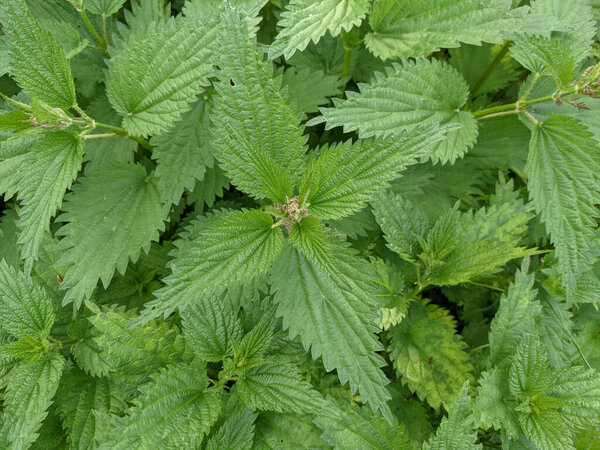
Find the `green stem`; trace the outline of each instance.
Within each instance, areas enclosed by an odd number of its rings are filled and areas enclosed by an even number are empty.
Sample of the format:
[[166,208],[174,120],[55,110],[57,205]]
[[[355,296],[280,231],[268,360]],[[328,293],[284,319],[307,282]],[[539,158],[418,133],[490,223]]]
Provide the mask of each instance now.
[[538,125],[539,123],[539,121],[531,114],[528,111],[524,110],[519,111],[530,120],[534,125]]
[[105,53],[106,53],[106,43],[95,29],[84,10],[83,9],[79,11],[82,18],[87,27],[98,43],[101,50]]
[[584,363],[589,369],[593,369],[592,368],[585,355],[578,344],[565,320],[564,316],[560,308],[553,299],[551,300],[544,296],[544,300],[549,304],[552,309],[554,313],[559,319],[567,335],[574,345]]
[[[114,133],[107,133],[103,134],[96,134],[86,135],[82,137],[85,139],[106,138],[110,137],[114,137],[118,136]],[[120,136],[118,137],[122,137],[124,136]]]
[[470,281],[469,283],[474,285],[482,287],[499,292],[504,292],[504,289],[494,286],[479,282],[474,281]]
[[102,15],[103,28],[104,40],[105,48],[109,47],[108,46],[108,39],[107,26],[106,17],[104,13]]
[[350,69],[351,58],[352,48],[345,48],[345,52],[344,54],[342,70],[341,74],[341,78],[343,78],[349,75]]
[[125,129],[107,124],[97,122],[87,115],[83,109],[76,104],[73,108],[78,112],[85,121],[85,124],[89,127],[90,131],[97,128],[104,129],[112,132],[116,136],[128,138],[136,142],[144,148],[148,150],[152,151],[153,147],[147,140],[137,136],[130,135]]
[[490,344],[488,343],[473,348],[469,350],[469,352],[473,352],[487,348],[491,347],[490,346]]
[[93,119],[89,116],[87,114],[77,103],[73,107],[80,115],[82,119],[84,119],[85,122],[92,127],[96,127]]
[[[542,97],[532,100],[522,100],[512,103],[489,108],[474,112],[473,115],[476,119],[480,120],[498,115],[498,113],[511,114],[515,114],[523,110],[529,106],[540,103],[556,99],[554,95]],[[565,95],[571,95],[574,93],[569,93]]]
[[505,41],[502,47],[494,59],[490,64],[486,70],[473,86],[471,90],[471,98],[474,98],[476,94],[496,68],[500,63],[504,57],[507,53],[509,48],[509,41]]
[[540,77],[540,73],[536,72],[531,80],[531,81],[528,87],[520,99],[521,101],[526,100],[535,85]]
[[[348,76],[350,72],[351,58],[352,51],[354,47],[352,45],[348,40],[346,33],[341,33],[341,37],[344,48],[344,52],[342,68],[340,78],[344,79]],[[347,79],[341,87],[341,94],[337,97],[343,97],[347,82]]]
[[142,147],[151,151],[153,148],[151,144],[147,140],[140,137],[135,136],[131,135],[123,128],[97,122],[95,122],[95,127],[98,128],[105,129],[111,131],[116,135],[121,137],[125,137],[131,139],[135,141],[142,146]]

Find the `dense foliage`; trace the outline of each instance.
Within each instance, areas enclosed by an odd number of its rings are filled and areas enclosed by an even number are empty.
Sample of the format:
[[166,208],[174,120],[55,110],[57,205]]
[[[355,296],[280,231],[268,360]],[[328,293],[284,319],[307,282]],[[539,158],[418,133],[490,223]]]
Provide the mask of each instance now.
[[0,0],[0,444],[0,449],[265,449],[286,448],[393,449],[600,449],[600,231],[600,73],[596,1],[578,0],[170,0]]

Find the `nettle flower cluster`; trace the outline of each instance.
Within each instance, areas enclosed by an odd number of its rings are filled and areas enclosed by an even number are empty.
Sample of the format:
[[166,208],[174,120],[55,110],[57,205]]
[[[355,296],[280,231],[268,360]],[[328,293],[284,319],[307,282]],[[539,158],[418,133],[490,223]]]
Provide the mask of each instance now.
[[300,204],[297,196],[289,198],[286,195],[286,202],[275,207],[276,211],[281,212],[278,214],[274,213],[275,218],[276,217],[281,219],[273,225],[278,227],[282,222],[289,234],[293,225],[300,222],[303,218],[311,216],[306,204]]

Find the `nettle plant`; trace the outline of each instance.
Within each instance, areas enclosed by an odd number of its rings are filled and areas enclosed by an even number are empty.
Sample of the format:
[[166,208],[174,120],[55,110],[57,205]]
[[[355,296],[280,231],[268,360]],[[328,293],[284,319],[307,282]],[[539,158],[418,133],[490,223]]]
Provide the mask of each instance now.
[[600,202],[600,70],[595,17],[600,11],[584,0],[414,0],[234,0],[2,0],[0,7],[0,295],[0,449],[346,448],[353,449],[600,448],[600,254],[597,207]]

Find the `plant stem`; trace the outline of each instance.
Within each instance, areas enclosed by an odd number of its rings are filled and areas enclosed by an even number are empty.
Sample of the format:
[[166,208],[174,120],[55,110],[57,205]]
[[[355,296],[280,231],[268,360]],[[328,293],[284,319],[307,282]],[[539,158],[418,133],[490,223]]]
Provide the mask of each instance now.
[[352,48],[345,48],[345,52],[344,54],[342,70],[341,74],[341,78],[348,76],[350,69],[351,58]]
[[[482,110],[474,112],[473,115],[475,118],[480,120],[502,113],[515,114],[523,110],[529,106],[540,103],[552,100],[555,98],[553,94],[549,96],[542,97],[532,100],[520,100],[516,102],[512,103],[489,108]],[[572,93],[566,94],[571,95]]]
[[82,119],[84,119],[86,123],[88,123],[93,129],[95,126],[95,121],[90,117],[87,114],[77,103],[73,107],[80,115]]
[[103,26],[104,42],[105,48],[109,47],[108,46],[108,41],[107,26],[106,17],[104,13],[103,12],[102,17]]
[[79,11],[82,18],[91,33],[94,37],[98,43],[101,50],[105,53],[106,53],[106,43],[95,29],[84,10],[83,9]]
[[588,369],[592,369],[592,367],[588,361],[586,357],[572,333],[568,325],[565,320],[564,316],[560,308],[553,299],[551,299],[544,297],[544,299],[550,306],[554,313],[560,321],[563,328],[575,347],[584,363]]
[[540,77],[540,73],[536,72],[533,77],[527,89],[526,90],[523,94],[520,100],[526,100],[530,93]]
[[153,148],[151,144],[147,140],[140,137],[131,135],[123,128],[97,122],[95,122],[95,127],[108,130],[113,132],[116,136],[125,137],[134,140],[144,148],[151,151]]
[[[342,69],[340,77],[342,79],[346,78],[350,72],[351,56],[353,48],[352,44],[348,40],[346,34],[342,32],[341,37],[344,48],[344,52]],[[338,97],[342,98],[343,97],[347,82],[347,79],[341,87],[341,92]]]
[[469,349],[469,352],[473,352],[487,348],[491,347],[490,346],[490,344],[488,343],[486,344],[485,344],[475,347],[471,349]]
[[[114,133],[106,133],[104,134],[97,134],[85,135],[84,138],[85,139],[104,138],[113,137],[119,136]],[[122,137],[124,136],[120,136],[118,137]]]
[[499,64],[507,53],[509,48],[509,41],[505,41],[502,47],[494,59],[490,64],[486,70],[473,86],[471,90],[471,98],[474,98],[476,94]]

